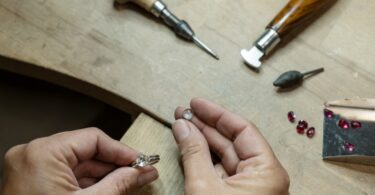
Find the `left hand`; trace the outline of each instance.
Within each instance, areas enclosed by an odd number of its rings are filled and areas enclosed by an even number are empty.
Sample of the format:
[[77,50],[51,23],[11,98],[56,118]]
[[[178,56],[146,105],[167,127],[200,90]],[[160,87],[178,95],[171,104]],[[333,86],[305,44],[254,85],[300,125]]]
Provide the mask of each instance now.
[[101,194],[112,195],[129,194],[129,191],[149,183],[158,178],[157,170],[151,166],[139,169],[128,167],[138,156],[138,152],[112,139],[101,131],[95,128],[90,128],[81,130],[61,133],[48,137],[35,140],[27,144],[16,146],[8,151],[5,158],[4,183],[0,194],[8,195],[23,194]]

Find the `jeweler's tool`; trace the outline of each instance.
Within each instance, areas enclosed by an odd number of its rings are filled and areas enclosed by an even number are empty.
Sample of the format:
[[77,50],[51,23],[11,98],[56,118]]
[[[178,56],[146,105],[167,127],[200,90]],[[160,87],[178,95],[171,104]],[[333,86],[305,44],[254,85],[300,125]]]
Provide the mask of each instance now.
[[306,72],[307,73],[302,73],[298,71],[289,71],[284,73],[275,80],[273,84],[275,87],[286,88],[287,88],[299,85],[300,84],[303,82],[304,77],[308,76],[312,76],[316,74],[320,73],[324,71],[324,68],[320,68],[315,70],[314,70]]
[[201,41],[196,37],[195,33],[187,22],[178,18],[171,12],[170,12],[165,3],[164,3],[160,0],[116,0],[117,3],[123,4],[128,2],[132,2],[140,6],[154,15],[159,18],[159,17],[162,18],[165,23],[172,28],[177,35],[182,38],[192,42],[212,56],[216,59],[219,59],[218,55]]
[[266,28],[265,32],[254,42],[254,46],[250,50],[243,49],[241,52],[242,57],[249,66],[258,69],[261,65],[261,61],[266,56],[277,46],[281,44],[285,44],[298,33],[304,29],[324,12],[334,4],[338,0],[291,0],[269,24]]

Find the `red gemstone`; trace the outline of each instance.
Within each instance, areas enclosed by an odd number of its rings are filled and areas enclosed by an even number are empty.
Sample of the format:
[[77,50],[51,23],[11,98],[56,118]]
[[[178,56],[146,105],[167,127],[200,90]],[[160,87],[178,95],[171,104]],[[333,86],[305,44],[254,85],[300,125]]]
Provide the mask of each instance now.
[[297,127],[296,128],[297,132],[300,134],[304,134],[304,130],[308,127],[308,123],[306,121],[302,120],[301,119],[298,123]]
[[287,116],[288,116],[288,120],[292,123],[294,123],[295,122],[296,116],[293,111],[290,111]]
[[345,120],[344,119],[340,119],[338,123],[338,125],[340,128],[347,129],[350,127],[349,123]]
[[298,127],[299,126],[304,129],[306,129],[308,127],[308,123],[304,120],[300,120],[298,123]]
[[351,123],[351,127],[354,129],[358,129],[362,127],[361,123],[358,121],[352,121]]
[[344,147],[344,149],[348,152],[354,152],[355,148],[355,145],[351,143],[345,143],[343,147]]
[[333,118],[334,116],[334,115],[333,111],[332,111],[328,109],[324,109],[324,113],[327,118]]
[[310,127],[307,131],[306,133],[307,137],[312,138],[315,134],[315,128],[314,127]]
[[302,134],[304,134],[304,130],[306,129],[298,125],[296,128],[297,132],[297,133]]

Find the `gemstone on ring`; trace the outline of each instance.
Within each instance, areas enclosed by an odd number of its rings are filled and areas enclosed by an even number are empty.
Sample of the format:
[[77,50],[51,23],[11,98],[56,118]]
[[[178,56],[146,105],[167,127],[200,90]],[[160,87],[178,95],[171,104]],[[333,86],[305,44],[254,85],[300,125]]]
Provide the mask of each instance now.
[[142,154],[140,154],[136,160],[131,164],[131,167],[136,168],[140,168],[155,164],[159,162],[160,158],[160,156],[158,155],[153,155],[149,156]]
[[193,116],[194,116],[192,110],[191,109],[187,109],[185,110],[184,110],[182,114],[182,118],[186,119],[184,120],[190,120],[188,121],[192,120]]

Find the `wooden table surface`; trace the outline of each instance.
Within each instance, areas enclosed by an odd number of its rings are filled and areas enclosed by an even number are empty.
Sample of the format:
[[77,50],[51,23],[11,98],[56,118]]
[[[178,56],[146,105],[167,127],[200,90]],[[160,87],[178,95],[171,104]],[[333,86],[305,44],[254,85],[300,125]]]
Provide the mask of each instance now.
[[140,114],[121,140],[121,142],[147,155],[152,155],[156,154],[160,155],[160,162],[155,165],[158,170],[159,176],[158,180],[136,191],[133,195],[176,195],[183,194],[184,190],[184,184],[183,169],[180,165],[180,154],[177,145],[174,140],[171,130],[154,119],[144,114]]
[[[291,176],[291,194],[375,194],[375,168],[367,166],[323,162],[321,158],[322,148],[322,110],[324,101],[353,97],[375,97],[374,85],[375,81],[375,35],[375,1],[361,0],[341,0],[321,18],[288,45],[277,52],[266,62],[259,73],[252,72],[244,65],[239,53],[241,49],[250,47],[252,42],[262,33],[265,26],[285,4],[287,0],[276,1],[272,0],[205,0],[164,0],[173,12],[190,23],[199,37],[220,55],[221,61],[216,61],[192,44],[179,39],[166,27],[141,10],[133,6],[120,10],[114,9],[112,0],[67,0],[63,1],[43,0],[0,0],[0,55],[7,58],[0,58],[0,68],[50,81],[90,95],[103,100],[121,109],[128,110],[133,103],[164,122],[173,123],[173,110],[178,105],[187,105],[192,97],[204,97],[216,102],[252,121],[257,125],[273,147],[277,155]],[[278,93],[272,85],[273,80],[283,72],[292,69],[303,71],[314,69],[325,66],[326,72],[310,79],[301,87],[293,91]],[[299,118],[308,120],[311,125],[317,128],[317,136],[311,140],[296,134],[294,126],[286,120],[286,113],[291,110],[295,111]],[[13,65],[5,62],[8,57],[26,62]]]
[[163,125],[159,122],[144,114],[140,114],[121,140],[121,142],[133,148],[137,148],[137,150],[147,155],[152,155],[156,154],[160,155],[160,162],[155,165],[159,173],[159,179],[152,183],[134,192],[134,195],[178,195],[184,193],[184,183],[183,170],[180,164],[180,152],[173,137],[172,130]]

